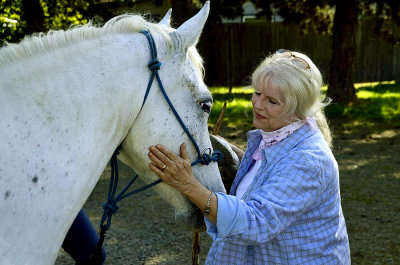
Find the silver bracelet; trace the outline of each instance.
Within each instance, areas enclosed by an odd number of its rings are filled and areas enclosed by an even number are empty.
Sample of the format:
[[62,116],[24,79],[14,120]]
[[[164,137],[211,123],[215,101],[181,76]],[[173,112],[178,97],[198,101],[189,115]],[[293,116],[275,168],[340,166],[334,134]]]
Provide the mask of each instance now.
[[211,213],[211,200],[214,193],[214,192],[211,191],[211,192],[207,201],[207,202],[206,206],[204,210],[204,214],[207,215]]

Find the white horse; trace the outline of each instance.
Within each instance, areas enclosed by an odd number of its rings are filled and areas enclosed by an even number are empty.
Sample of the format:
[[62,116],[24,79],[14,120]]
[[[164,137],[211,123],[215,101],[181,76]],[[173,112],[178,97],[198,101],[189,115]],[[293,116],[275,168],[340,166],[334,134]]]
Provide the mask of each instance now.
[[[75,217],[92,191],[115,149],[122,143],[120,159],[130,166],[148,183],[158,179],[149,168],[148,149],[150,145],[161,143],[178,153],[180,144],[186,142],[192,160],[196,159],[197,153],[164,99],[156,82],[152,86],[146,102],[141,108],[150,75],[147,65],[151,58],[149,44],[140,30],[147,30],[153,34],[162,66],[159,74],[169,97],[189,130],[201,148],[211,147],[207,123],[208,113],[212,98],[202,78],[202,61],[195,47],[209,12],[208,2],[199,13],[175,30],[169,26],[170,11],[159,24],[149,23],[139,16],[125,15],[114,18],[100,28],[88,25],[64,31],[56,31],[28,38],[17,44],[10,44],[0,50],[0,111],[1,115],[0,148],[0,210],[1,214],[0,237],[0,264],[53,264],[66,234]],[[153,187],[164,199],[174,206],[178,222],[197,230],[201,224],[202,216],[187,199],[178,192],[162,183]],[[209,166],[197,165],[193,167],[194,175],[208,188],[215,191],[224,191],[217,164],[212,162]]]

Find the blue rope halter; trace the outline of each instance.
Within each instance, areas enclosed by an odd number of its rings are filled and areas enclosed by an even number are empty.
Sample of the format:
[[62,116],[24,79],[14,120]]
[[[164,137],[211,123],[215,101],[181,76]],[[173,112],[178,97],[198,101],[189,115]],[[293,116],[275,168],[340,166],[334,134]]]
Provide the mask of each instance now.
[[[160,70],[161,64],[157,58],[157,51],[153,36],[147,31],[143,30],[139,32],[146,36],[150,47],[151,60],[148,66],[151,71],[151,75],[145,94],[141,108],[143,108],[155,77],[160,89],[169,106],[183,129],[196,149],[197,155],[197,159],[191,163],[191,167],[198,164],[207,165],[213,161],[217,162],[222,160],[223,157],[221,151],[214,151],[213,154],[210,147],[209,147],[200,152],[200,148],[177,112],[170,100],[164,88],[158,72]],[[111,224],[112,215],[118,211],[119,207],[117,204],[120,200],[152,187],[162,182],[161,179],[133,191],[126,193],[129,188],[137,178],[139,175],[135,175],[116,197],[115,196],[118,183],[118,163],[117,156],[121,147],[120,145],[113,154],[110,161],[111,167],[111,176],[107,203],[103,204],[104,212],[100,222],[100,226],[101,230],[100,234],[100,238],[94,253],[93,258],[100,252],[105,237],[106,231],[110,228]]]

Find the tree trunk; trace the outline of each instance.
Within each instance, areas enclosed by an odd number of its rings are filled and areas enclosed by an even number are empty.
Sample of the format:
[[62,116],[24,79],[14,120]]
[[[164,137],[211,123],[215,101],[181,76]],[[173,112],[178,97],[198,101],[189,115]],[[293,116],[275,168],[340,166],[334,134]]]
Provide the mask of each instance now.
[[22,17],[26,22],[26,34],[31,34],[37,32],[41,32],[45,30],[44,23],[44,12],[40,4],[40,0],[23,0],[22,3],[22,9],[23,13]]
[[171,0],[173,26],[177,28],[178,27],[184,22],[191,17],[192,13],[191,14],[192,6],[192,1],[190,0]]
[[341,104],[346,104],[356,99],[354,84],[354,71],[357,47],[356,46],[356,36],[358,0],[338,0],[336,6],[336,11],[334,16],[333,37],[333,50],[330,68],[329,81],[327,96],[333,99],[334,102]]

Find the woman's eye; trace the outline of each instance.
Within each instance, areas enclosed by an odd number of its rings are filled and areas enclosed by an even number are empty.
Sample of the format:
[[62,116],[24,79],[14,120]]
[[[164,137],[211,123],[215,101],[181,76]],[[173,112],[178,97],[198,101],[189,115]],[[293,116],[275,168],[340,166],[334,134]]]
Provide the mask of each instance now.
[[212,102],[210,101],[206,101],[204,102],[200,102],[199,104],[203,111],[207,113],[210,113],[212,105]]
[[270,100],[269,100],[271,104],[278,104],[276,101]]
[[261,95],[261,92],[254,91],[254,94],[258,96]]

